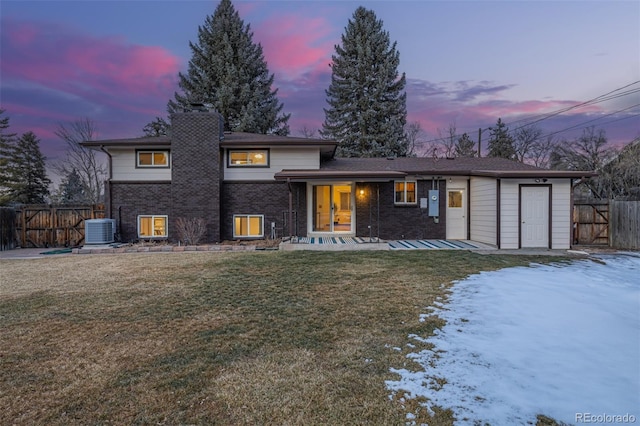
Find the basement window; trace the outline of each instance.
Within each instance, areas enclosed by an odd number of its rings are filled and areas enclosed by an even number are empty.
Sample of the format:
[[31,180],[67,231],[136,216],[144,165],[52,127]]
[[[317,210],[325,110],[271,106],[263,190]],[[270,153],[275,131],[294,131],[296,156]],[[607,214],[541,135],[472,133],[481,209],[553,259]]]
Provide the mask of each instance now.
[[234,238],[260,238],[264,236],[264,229],[263,225],[264,219],[264,215],[234,215],[233,218],[234,222],[233,233]]
[[399,205],[416,204],[417,199],[416,195],[417,181],[394,181],[395,188],[394,195],[394,204]]
[[167,238],[167,231],[168,215],[138,215],[138,237],[143,239],[154,238]]
[[269,150],[262,149],[262,150],[253,149],[251,150],[228,150],[228,167],[269,167]]
[[147,168],[169,168],[169,150],[153,151],[147,151],[140,150],[136,152],[136,167]]

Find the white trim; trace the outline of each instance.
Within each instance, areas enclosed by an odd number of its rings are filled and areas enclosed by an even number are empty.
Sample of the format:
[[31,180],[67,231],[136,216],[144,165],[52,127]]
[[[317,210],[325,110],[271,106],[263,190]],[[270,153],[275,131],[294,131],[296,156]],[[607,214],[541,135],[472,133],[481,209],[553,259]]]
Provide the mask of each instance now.
[[[233,238],[264,238],[264,215],[250,214],[234,214],[233,217]],[[242,234],[237,234],[236,229],[236,218],[247,218],[247,225],[248,229],[246,235]],[[260,218],[260,234],[252,234],[251,231],[253,231],[250,226],[251,221],[249,220],[252,218]]]
[[[418,190],[417,191],[418,184],[417,180],[394,180],[393,185],[393,197],[394,205],[417,205],[417,196]],[[399,182],[404,184],[403,195],[403,201],[396,201],[396,186]],[[410,202],[406,202],[408,193],[407,188],[407,183],[414,183],[414,189],[413,191],[414,195],[414,201]]]
[[[138,238],[145,239],[166,239],[168,236],[168,215],[137,215],[137,232]],[[164,218],[164,234],[160,235],[155,235],[155,227],[154,230],[154,235],[141,235],[141,218],[150,218],[152,222],[152,228],[156,218]]]
[[[170,150],[167,149],[163,150],[135,150],[136,163],[136,167],[141,168],[170,168],[171,159],[170,154]],[[152,164],[140,164],[140,154],[142,153],[147,154],[151,154],[151,158]],[[164,154],[166,160],[166,164],[155,164],[155,154],[160,154]]]

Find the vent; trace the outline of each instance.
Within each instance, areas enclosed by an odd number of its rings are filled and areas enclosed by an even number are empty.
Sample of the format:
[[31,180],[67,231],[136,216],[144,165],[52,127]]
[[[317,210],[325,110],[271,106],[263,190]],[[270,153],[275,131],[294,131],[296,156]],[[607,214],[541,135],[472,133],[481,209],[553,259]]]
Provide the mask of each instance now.
[[113,243],[115,240],[115,219],[92,219],[90,220],[85,220],[85,244],[104,244]]

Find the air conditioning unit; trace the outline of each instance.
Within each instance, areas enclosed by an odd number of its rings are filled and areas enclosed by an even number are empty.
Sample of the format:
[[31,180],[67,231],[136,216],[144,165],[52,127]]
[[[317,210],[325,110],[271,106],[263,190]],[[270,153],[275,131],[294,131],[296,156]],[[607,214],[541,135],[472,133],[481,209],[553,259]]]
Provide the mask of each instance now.
[[115,240],[116,224],[115,219],[93,219],[89,220],[85,220],[85,244],[104,244],[113,243]]

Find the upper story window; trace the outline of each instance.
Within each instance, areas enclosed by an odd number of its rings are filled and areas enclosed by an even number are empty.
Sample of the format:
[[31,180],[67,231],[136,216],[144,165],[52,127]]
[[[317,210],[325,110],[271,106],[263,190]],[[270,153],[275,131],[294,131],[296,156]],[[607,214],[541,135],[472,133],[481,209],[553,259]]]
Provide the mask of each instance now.
[[136,167],[145,167],[168,168],[169,166],[170,158],[168,150],[140,150],[136,152]]
[[414,181],[395,181],[395,187],[394,204],[416,204],[417,199],[416,194],[417,183]]
[[228,167],[269,167],[269,150],[263,149],[251,149],[247,150],[228,150]]

